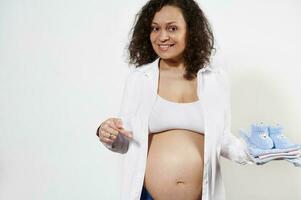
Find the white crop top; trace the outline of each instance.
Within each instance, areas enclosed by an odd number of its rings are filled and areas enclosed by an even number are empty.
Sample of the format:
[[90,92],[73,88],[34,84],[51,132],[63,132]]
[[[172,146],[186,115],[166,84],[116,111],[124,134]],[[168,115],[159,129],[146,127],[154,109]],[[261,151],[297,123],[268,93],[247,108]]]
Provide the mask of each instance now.
[[173,102],[165,99],[158,95],[157,94],[157,99],[153,108],[150,115],[149,122],[149,133],[154,133],[172,129],[185,129],[196,132],[200,133],[204,133],[204,123],[202,110],[200,100],[194,101],[195,102],[181,103]]

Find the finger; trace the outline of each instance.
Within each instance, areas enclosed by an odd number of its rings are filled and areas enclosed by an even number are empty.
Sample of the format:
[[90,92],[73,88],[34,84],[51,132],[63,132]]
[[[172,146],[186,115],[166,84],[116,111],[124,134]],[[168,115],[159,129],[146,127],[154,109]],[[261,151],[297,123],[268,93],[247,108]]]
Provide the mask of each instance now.
[[110,133],[116,135],[118,135],[119,129],[113,125],[109,123],[105,123],[107,124],[104,124],[101,130],[106,131],[104,132]]
[[106,143],[112,144],[116,139],[116,136],[115,135],[111,135],[110,137],[110,134],[104,131],[101,131],[100,138],[99,136],[100,141],[102,141]]
[[132,132],[124,130],[119,130],[119,133],[131,139],[133,138]]
[[109,128],[110,127],[114,129],[114,130],[119,131],[117,132],[129,138],[132,138],[132,135],[130,131],[127,131],[123,129],[121,129],[111,124],[107,124]]
[[107,128],[101,130],[100,133],[101,136],[105,138],[110,138],[111,136],[111,139],[115,137],[117,137],[118,133],[118,132],[113,129],[109,127],[105,127]]
[[99,135],[101,135],[101,139],[102,139],[106,140],[104,139],[111,140],[114,142],[116,140],[117,136],[118,135],[110,134],[110,133],[103,130],[101,130],[101,134]]
[[100,139],[102,138],[98,139],[102,142],[110,145],[113,144],[114,141],[106,138],[104,138]]
[[129,138],[132,138],[132,136],[131,132],[124,130],[123,128],[119,128],[115,126],[115,123],[111,122],[110,122],[106,124],[107,126],[112,128],[117,131],[119,132],[117,133],[120,133],[125,136]]
[[119,118],[113,118],[113,120],[112,120],[116,127],[123,129],[123,124],[121,119]]
[[118,130],[112,128],[112,127],[109,126],[107,127],[106,128],[104,131],[109,134],[111,134],[115,136],[117,136],[119,132]]
[[123,128],[119,128],[118,125],[117,127],[113,121],[109,122],[106,124],[106,127],[111,128],[116,131],[119,132],[121,130],[123,130]]
[[108,132],[106,132],[103,134],[104,138],[111,139],[109,140],[115,141],[117,137],[117,135],[111,134]]

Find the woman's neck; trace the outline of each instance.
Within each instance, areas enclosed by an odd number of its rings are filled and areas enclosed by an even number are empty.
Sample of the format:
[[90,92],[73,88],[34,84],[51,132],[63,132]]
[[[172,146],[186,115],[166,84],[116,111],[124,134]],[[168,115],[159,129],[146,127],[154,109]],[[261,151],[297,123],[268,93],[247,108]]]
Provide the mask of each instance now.
[[160,60],[159,65],[161,70],[165,70],[174,72],[183,73],[185,72],[184,59],[177,60],[175,59],[164,59],[160,58]]

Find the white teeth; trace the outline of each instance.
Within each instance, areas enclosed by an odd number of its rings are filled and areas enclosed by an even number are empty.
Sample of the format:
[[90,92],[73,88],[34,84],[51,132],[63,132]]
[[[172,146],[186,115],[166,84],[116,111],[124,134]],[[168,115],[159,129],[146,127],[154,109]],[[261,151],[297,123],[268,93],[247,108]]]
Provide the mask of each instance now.
[[163,50],[167,50],[168,48],[172,46],[173,45],[159,45],[159,48]]
[[169,47],[173,45],[171,45],[158,45],[161,47]]

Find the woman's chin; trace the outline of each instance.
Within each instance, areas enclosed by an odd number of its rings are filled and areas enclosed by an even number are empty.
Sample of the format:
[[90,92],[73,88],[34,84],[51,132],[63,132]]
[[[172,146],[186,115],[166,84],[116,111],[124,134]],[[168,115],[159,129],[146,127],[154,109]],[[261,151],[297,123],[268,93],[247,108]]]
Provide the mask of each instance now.
[[181,56],[177,55],[172,55],[162,54],[158,54],[158,55],[161,59],[168,60],[172,60],[170,61],[174,60],[178,60],[181,59]]

